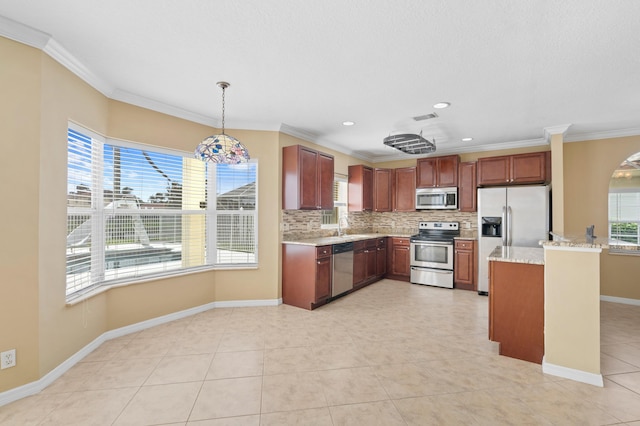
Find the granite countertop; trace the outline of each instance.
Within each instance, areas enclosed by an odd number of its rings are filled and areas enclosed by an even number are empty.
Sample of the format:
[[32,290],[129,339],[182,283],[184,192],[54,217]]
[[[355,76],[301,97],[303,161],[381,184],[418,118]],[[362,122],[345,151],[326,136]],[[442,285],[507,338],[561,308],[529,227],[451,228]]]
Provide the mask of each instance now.
[[495,261],[530,264],[544,265],[544,249],[535,247],[504,246],[497,246],[490,254],[488,257],[488,261]]
[[411,237],[407,234],[402,234],[390,233],[386,234],[376,233],[366,233],[362,234],[349,234],[342,236],[319,237],[296,240],[283,240],[282,244],[292,244],[318,246],[337,244],[347,242],[352,242],[376,238],[387,237]]
[[552,241],[540,241],[541,246],[554,247],[567,247],[603,249],[609,249],[614,252],[617,251],[640,251],[640,246],[636,244],[631,243],[620,240],[600,237],[590,238],[589,239],[584,235],[558,234],[560,233],[549,232],[553,239]]

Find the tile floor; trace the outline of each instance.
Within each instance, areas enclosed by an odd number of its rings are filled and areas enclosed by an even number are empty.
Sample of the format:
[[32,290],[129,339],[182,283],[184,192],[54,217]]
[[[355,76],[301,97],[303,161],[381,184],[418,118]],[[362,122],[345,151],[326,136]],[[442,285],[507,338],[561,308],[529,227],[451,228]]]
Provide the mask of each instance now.
[[312,312],[287,306],[217,309],[108,341],[42,392],[0,408],[0,424],[5,425],[377,425],[604,425],[615,424],[640,425],[640,307],[602,302],[602,368],[605,379],[604,389],[542,374],[541,366],[497,355],[495,345],[487,341],[487,299],[472,292],[425,287],[389,280],[384,280]]

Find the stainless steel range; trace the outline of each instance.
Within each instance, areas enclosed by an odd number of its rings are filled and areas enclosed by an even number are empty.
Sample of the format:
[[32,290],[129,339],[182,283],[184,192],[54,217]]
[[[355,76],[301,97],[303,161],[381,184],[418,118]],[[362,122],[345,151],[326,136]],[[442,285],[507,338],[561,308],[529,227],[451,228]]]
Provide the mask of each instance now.
[[410,283],[429,285],[448,288],[453,288],[454,254],[454,238],[460,235],[459,222],[419,222],[419,233],[410,237]]

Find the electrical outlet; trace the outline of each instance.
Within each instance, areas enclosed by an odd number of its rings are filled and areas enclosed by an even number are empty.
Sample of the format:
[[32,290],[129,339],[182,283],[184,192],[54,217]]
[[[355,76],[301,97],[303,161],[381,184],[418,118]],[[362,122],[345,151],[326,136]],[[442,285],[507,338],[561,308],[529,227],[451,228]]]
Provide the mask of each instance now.
[[8,368],[13,367],[16,365],[16,352],[15,348],[10,350],[6,351],[0,353],[0,369],[4,369]]

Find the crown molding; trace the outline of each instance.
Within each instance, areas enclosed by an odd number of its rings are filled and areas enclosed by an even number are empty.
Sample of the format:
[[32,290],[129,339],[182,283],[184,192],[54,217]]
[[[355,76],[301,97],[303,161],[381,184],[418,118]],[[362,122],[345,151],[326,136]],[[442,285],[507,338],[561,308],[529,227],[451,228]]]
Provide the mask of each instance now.
[[351,150],[347,150],[343,147],[336,144],[330,141],[319,141],[319,137],[316,133],[291,126],[285,123],[281,123],[279,131],[281,132],[318,145],[322,146],[365,161],[372,162],[371,158],[363,155]]
[[0,35],[7,38],[42,50],[52,38],[49,34],[40,31],[2,16],[0,16]]
[[115,89],[115,88],[90,70],[59,43],[53,39],[50,39],[42,50],[52,58],[58,62],[95,89],[107,97],[111,97]]
[[24,44],[40,49],[91,86],[109,98],[114,89],[111,85],[91,71],[60,44],[48,34],[35,29],[7,18],[0,16],[0,35]]
[[[116,88],[90,70],[48,34],[0,15],[0,36],[40,49],[98,91],[108,98],[205,125],[219,128],[221,124],[217,119],[124,91]],[[571,124],[544,127],[544,138],[501,143],[450,148],[437,148],[437,155],[443,155],[527,147],[549,144],[551,135],[560,133],[564,134],[563,143],[634,136],[640,135],[640,128],[632,128],[608,131],[580,133],[565,135]],[[275,130],[334,150],[368,162],[375,163],[426,157],[424,156],[413,156],[402,153],[378,156],[367,155],[347,149],[333,142],[321,139],[321,135],[282,123],[279,129],[248,123],[244,123],[248,125],[239,128],[246,130]]]
[[623,129],[607,131],[595,132],[578,133],[567,136],[562,140],[565,142],[579,142],[591,140],[595,140],[615,138],[623,137],[636,136],[640,135],[640,128],[626,128],[628,129]]
[[305,130],[291,126],[285,123],[281,123],[279,130],[281,132],[304,140],[313,143],[317,143],[318,136],[316,133]]
[[111,99],[123,102],[151,110],[205,125],[213,127],[220,128],[220,123],[217,119],[177,107],[155,100],[137,95],[116,88],[112,93],[110,97]]
[[154,100],[126,92],[116,88],[94,73],[59,43],[48,34],[2,16],[0,16],[0,36],[5,37],[41,50],[81,79],[108,98],[120,101],[205,125],[219,128],[220,123],[215,119]]
[[562,124],[564,125],[559,125],[546,127],[542,130],[544,130],[544,136],[547,143],[550,143],[552,134],[553,135],[561,134],[564,136],[572,124]]

